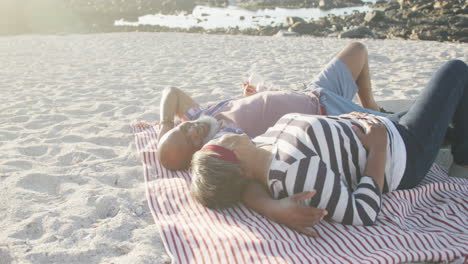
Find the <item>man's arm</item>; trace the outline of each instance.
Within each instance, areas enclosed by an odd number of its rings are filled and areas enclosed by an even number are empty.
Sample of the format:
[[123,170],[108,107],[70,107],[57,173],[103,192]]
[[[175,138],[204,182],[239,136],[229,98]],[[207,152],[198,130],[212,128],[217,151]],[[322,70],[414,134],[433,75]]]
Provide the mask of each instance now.
[[309,236],[318,237],[317,233],[307,229],[307,227],[312,227],[318,223],[327,213],[327,211],[322,209],[312,208],[302,203],[302,201],[310,198],[315,195],[315,191],[299,193],[279,200],[274,200],[270,195],[263,185],[255,182],[251,182],[247,186],[243,194],[242,200],[247,206],[273,221],[283,224],[299,232]]
[[163,135],[168,131],[174,127],[174,118],[177,114],[177,116],[181,117],[191,108],[200,105],[191,98],[191,97],[179,89],[174,87],[169,87],[171,88],[166,88],[163,92],[160,104],[160,118],[162,126],[161,131],[159,137]]

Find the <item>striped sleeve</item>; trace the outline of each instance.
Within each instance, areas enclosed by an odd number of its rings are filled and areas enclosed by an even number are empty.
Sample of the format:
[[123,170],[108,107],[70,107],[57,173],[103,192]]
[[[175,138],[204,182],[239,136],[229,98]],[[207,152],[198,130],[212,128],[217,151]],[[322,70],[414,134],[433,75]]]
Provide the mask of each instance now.
[[361,179],[355,191],[351,193],[346,201],[347,205],[346,211],[352,211],[354,217],[347,217],[343,217],[342,222],[343,224],[362,225],[368,226],[373,225],[376,221],[381,208],[381,193],[379,189],[377,184],[372,177],[368,176],[361,177]]
[[[363,176],[354,190],[350,189],[341,179],[341,175],[336,173],[332,170],[321,160],[319,156],[314,156],[303,159],[308,159],[307,180],[303,186],[307,189],[302,190],[296,189],[293,193],[314,189],[318,192],[309,202],[310,207],[325,208],[328,212],[328,217],[337,222],[349,225],[362,225],[367,226],[372,225],[376,222],[381,206],[381,193],[377,184],[372,177],[367,176]],[[288,173],[296,174],[298,170],[292,169],[297,166],[293,164],[288,171]],[[298,160],[297,167],[303,164],[302,160]]]

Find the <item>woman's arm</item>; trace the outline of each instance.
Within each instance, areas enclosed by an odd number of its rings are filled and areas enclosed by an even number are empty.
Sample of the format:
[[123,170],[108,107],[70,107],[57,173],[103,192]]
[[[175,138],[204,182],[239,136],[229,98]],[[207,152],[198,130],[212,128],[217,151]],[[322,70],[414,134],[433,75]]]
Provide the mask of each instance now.
[[317,233],[307,229],[307,227],[312,227],[318,223],[327,213],[326,210],[314,208],[305,205],[302,201],[311,198],[315,195],[315,191],[299,193],[279,200],[274,200],[264,186],[256,182],[252,182],[247,185],[242,198],[244,203],[249,207],[266,217],[274,221],[285,225],[301,233],[314,237],[318,236]]
[[303,175],[307,175],[307,185],[316,188],[317,194],[306,203],[311,206],[327,209],[328,217],[335,222],[351,225],[363,225],[368,226],[374,224],[380,211],[381,203],[381,193],[376,183],[372,177],[366,176],[361,177],[360,181],[354,190],[347,184],[342,179],[347,177],[340,175],[330,168],[317,154],[311,157],[306,157],[293,163],[288,170],[286,177],[295,177],[298,172],[301,163],[307,163],[308,170],[299,172]]
[[365,129],[365,133],[355,126],[353,128],[364,147],[368,150],[367,165],[366,163],[365,174],[366,175],[370,176],[377,182],[380,192],[382,192],[384,184],[385,171],[387,150],[387,132],[385,126],[381,122],[376,119],[369,119],[365,120],[359,120],[363,125]]
[[[333,191],[325,207],[330,211],[332,219],[344,224],[363,225],[373,225],[377,219],[378,214],[381,208],[381,195],[384,184],[385,171],[387,148],[387,133],[384,125],[376,119],[361,120],[360,121],[365,130],[364,132],[354,125],[353,128],[364,147],[368,150],[368,154],[363,176],[358,184],[356,189],[353,191],[341,181],[342,176],[336,174],[328,168],[323,170],[326,171],[326,175],[334,175],[334,182]],[[319,158],[316,165],[325,168],[327,167]],[[336,190],[340,190],[340,194],[336,195]],[[338,199],[338,203],[332,202]],[[340,186],[336,186],[337,182]],[[330,183],[331,181],[324,181]]]

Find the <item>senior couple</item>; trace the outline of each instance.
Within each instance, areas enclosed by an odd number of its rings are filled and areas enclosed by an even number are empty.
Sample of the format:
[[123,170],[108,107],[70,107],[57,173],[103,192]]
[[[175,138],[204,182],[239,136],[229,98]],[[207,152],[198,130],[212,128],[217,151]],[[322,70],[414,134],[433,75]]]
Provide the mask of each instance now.
[[[380,113],[372,95],[366,47],[359,43],[351,43],[337,55],[303,92],[264,92],[240,99],[228,100],[204,109],[180,90],[173,88],[165,91],[161,104],[162,126],[158,151],[158,156],[163,165],[172,170],[188,168],[191,161],[192,179],[191,194],[197,200],[210,208],[224,208],[240,201],[262,214],[307,235],[317,235],[307,228],[316,224],[324,217],[343,224],[374,225],[380,210],[382,193],[399,189],[413,188],[421,181],[433,162],[450,124],[454,126],[454,139],[452,149],[455,163],[452,167],[454,173],[466,174],[468,162],[468,79],[468,67],[462,61],[450,61],[439,70],[408,112],[388,115]],[[174,127],[174,115],[188,121]],[[350,101],[357,92],[362,107]]]

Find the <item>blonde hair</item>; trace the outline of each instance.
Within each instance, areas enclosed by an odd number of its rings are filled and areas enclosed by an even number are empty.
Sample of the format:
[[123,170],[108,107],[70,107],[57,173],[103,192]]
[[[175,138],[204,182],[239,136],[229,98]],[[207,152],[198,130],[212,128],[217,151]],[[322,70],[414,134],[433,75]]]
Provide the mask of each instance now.
[[192,180],[190,188],[190,193],[193,198],[205,206],[214,209],[220,209],[230,207],[241,200],[242,194],[249,180],[243,177],[242,176],[242,170],[239,164],[237,164],[219,159],[219,154],[211,151],[207,151],[197,151],[194,155],[191,164]]

